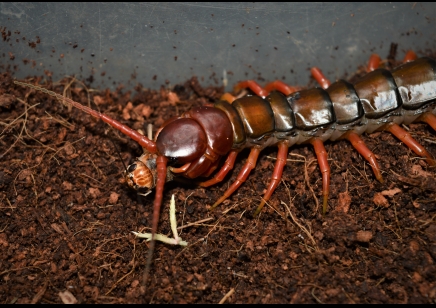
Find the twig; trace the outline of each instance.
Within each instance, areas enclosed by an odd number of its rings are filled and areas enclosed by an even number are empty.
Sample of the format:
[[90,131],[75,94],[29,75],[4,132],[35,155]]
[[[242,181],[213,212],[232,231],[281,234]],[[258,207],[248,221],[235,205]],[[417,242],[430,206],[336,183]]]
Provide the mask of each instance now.
[[235,290],[233,287],[219,302],[218,304],[224,304],[227,299],[235,292]]
[[122,277],[116,282],[113,285],[108,292],[105,293],[106,296],[111,293],[114,288],[123,280],[128,276],[134,272],[136,265],[135,261],[136,253],[136,247],[135,243],[133,243],[134,247],[133,248],[133,258],[132,263],[133,265],[131,271],[126,274]]
[[188,227],[196,225],[194,226],[196,226],[208,221],[215,219],[211,217],[208,218],[204,219],[203,219],[195,222],[189,223],[180,227],[177,227],[178,230],[180,230]]
[[[25,105],[25,109],[23,125],[19,134],[14,142],[4,153],[0,155],[0,158],[5,156],[15,145],[22,136],[26,126],[27,122],[28,112],[29,108],[28,108],[26,103],[23,100],[23,102]],[[37,105],[32,106],[33,107]]]
[[317,251],[317,247],[316,242],[308,230],[301,224],[298,221],[293,215],[288,206],[285,202],[281,201],[281,202],[286,208],[287,209],[290,216],[293,221],[308,237],[312,242],[315,247],[315,248]]
[[[304,170],[305,178],[305,182],[307,186],[311,192],[316,204],[316,207],[313,215],[314,215],[318,212],[319,206],[318,198],[317,198],[315,193],[311,185],[310,186],[308,171],[309,166],[314,162],[316,162],[316,159],[307,162],[306,157],[302,155],[290,153],[289,155],[303,158],[305,166]],[[296,161],[301,162],[303,161],[298,161],[298,160]]]

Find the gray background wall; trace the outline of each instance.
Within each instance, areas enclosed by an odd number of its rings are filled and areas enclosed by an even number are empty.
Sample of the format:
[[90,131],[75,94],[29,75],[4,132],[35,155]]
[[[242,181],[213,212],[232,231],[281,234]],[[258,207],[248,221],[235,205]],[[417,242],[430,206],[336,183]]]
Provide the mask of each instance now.
[[[413,49],[419,53],[428,50],[436,50],[436,3],[188,3],[11,3],[1,2],[0,7],[0,25],[3,35],[1,42],[0,65],[15,68],[14,75],[18,78],[34,75],[42,75],[46,69],[53,73],[53,81],[68,75],[84,79],[93,74],[94,80],[93,86],[109,86],[121,82],[130,87],[139,82],[146,87],[157,88],[167,80],[172,84],[184,81],[196,74],[204,85],[222,83],[223,70],[228,71],[229,87],[239,80],[263,78],[267,81],[284,78],[289,84],[306,84],[309,79],[308,68],[315,65],[321,67],[332,80],[356,69],[357,65],[365,63],[372,52],[377,52],[383,57],[387,56],[391,42],[398,43],[399,49],[398,56],[402,58],[405,50]],[[24,59],[31,61],[24,65]]]

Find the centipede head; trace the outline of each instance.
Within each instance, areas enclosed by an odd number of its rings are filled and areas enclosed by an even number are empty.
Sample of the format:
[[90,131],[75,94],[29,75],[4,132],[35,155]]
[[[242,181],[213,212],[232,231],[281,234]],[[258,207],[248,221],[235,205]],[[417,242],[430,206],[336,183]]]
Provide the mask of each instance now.
[[144,153],[131,164],[127,168],[125,172],[124,176],[129,187],[133,188],[139,193],[143,195],[148,195],[155,188],[157,179],[156,159],[157,155],[156,154]]

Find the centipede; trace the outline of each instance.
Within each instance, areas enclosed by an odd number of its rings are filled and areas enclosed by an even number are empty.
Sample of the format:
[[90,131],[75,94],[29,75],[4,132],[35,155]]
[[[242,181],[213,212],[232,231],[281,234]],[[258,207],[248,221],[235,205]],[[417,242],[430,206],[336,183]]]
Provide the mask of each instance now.
[[203,180],[198,184],[204,188],[222,182],[234,167],[238,155],[246,148],[250,150],[247,158],[235,180],[211,207],[215,208],[232,195],[245,182],[256,165],[261,151],[268,147],[277,147],[277,157],[270,181],[254,215],[258,215],[269,200],[280,183],[288,154],[294,145],[306,144],[313,147],[322,176],[322,213],[327,214],[331,174],[324,143],[347,139],[354,148],[369,164],[377,181],[383,182],[383,176],[375,155],[366,145],[360,135],[381,131],[386,131],[392,134],[431,166],[435,166],[436,162],[430,153],[401,126],[423,121],[436,130],[436,61],[429,57],[418,58],[413,51],[408,51],[400,65],[391,70],[381,67],[381,58],[374,53],[369,59],[364,76],[352,83],[341,79],[331,83],[317,66],[311,69],[311,75],[320,86],[307,89],[291,86],[279,80],[268,83],[263,87],[253,80],[247,80],[236,83],[234,93],[244,91],[242,95],[226,93],[216,102],[191,109],[178,116],[165,121],[152,139],[106,115],[38,85],[14,81],[18,85],[41,91],[75,107],[96,118],[100,119],[136,142],[143,148],[143,154],[127,167],[124,176],[128,186],[145,195],[154,190],[152,225],[152,239],[149,251],[148,268],[154,246],[154,236],[157,231],[165,184],[177,177]]

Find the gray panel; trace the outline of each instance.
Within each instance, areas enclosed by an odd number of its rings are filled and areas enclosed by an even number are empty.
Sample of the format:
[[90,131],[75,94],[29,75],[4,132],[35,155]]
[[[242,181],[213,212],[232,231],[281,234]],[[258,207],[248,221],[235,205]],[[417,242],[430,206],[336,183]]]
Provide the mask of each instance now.
[[[81,79],[94,75],[93,87],[107,86],[121,82],[132,88],[138,81],[146,87],[157,88],[167,80],[171,85],[182,82],[196,74],[203,85],[222,84],[223,70],[227,71],[229,87],[241,79],[253,79],[269,81],[285,77],[285,83],[306,85],[309,79],[308,67],[318,66],[333,80],[355,70],[358,65],[365,63],[372,52],[377,52],[383,57],[387,56],[391,42],[398,43],[399,49],[398,57],[402,57],[406,49],[413,49],[418,52],[436,48],[436,3],[204,3],[11,3],[1,2],[0,7],[0,24],[4,34],[11,30],[11,36],[1,40],[0,66],[16,65],[15,77],[20,78],[30,75],[42,75],[45,70],[53,71],[53,81],[72,74]],[[32,62],[24,64],[22,59],[35,60],[36,67],[32,67]],[[31,42],[36,43],[36,47],[28,46]]]

